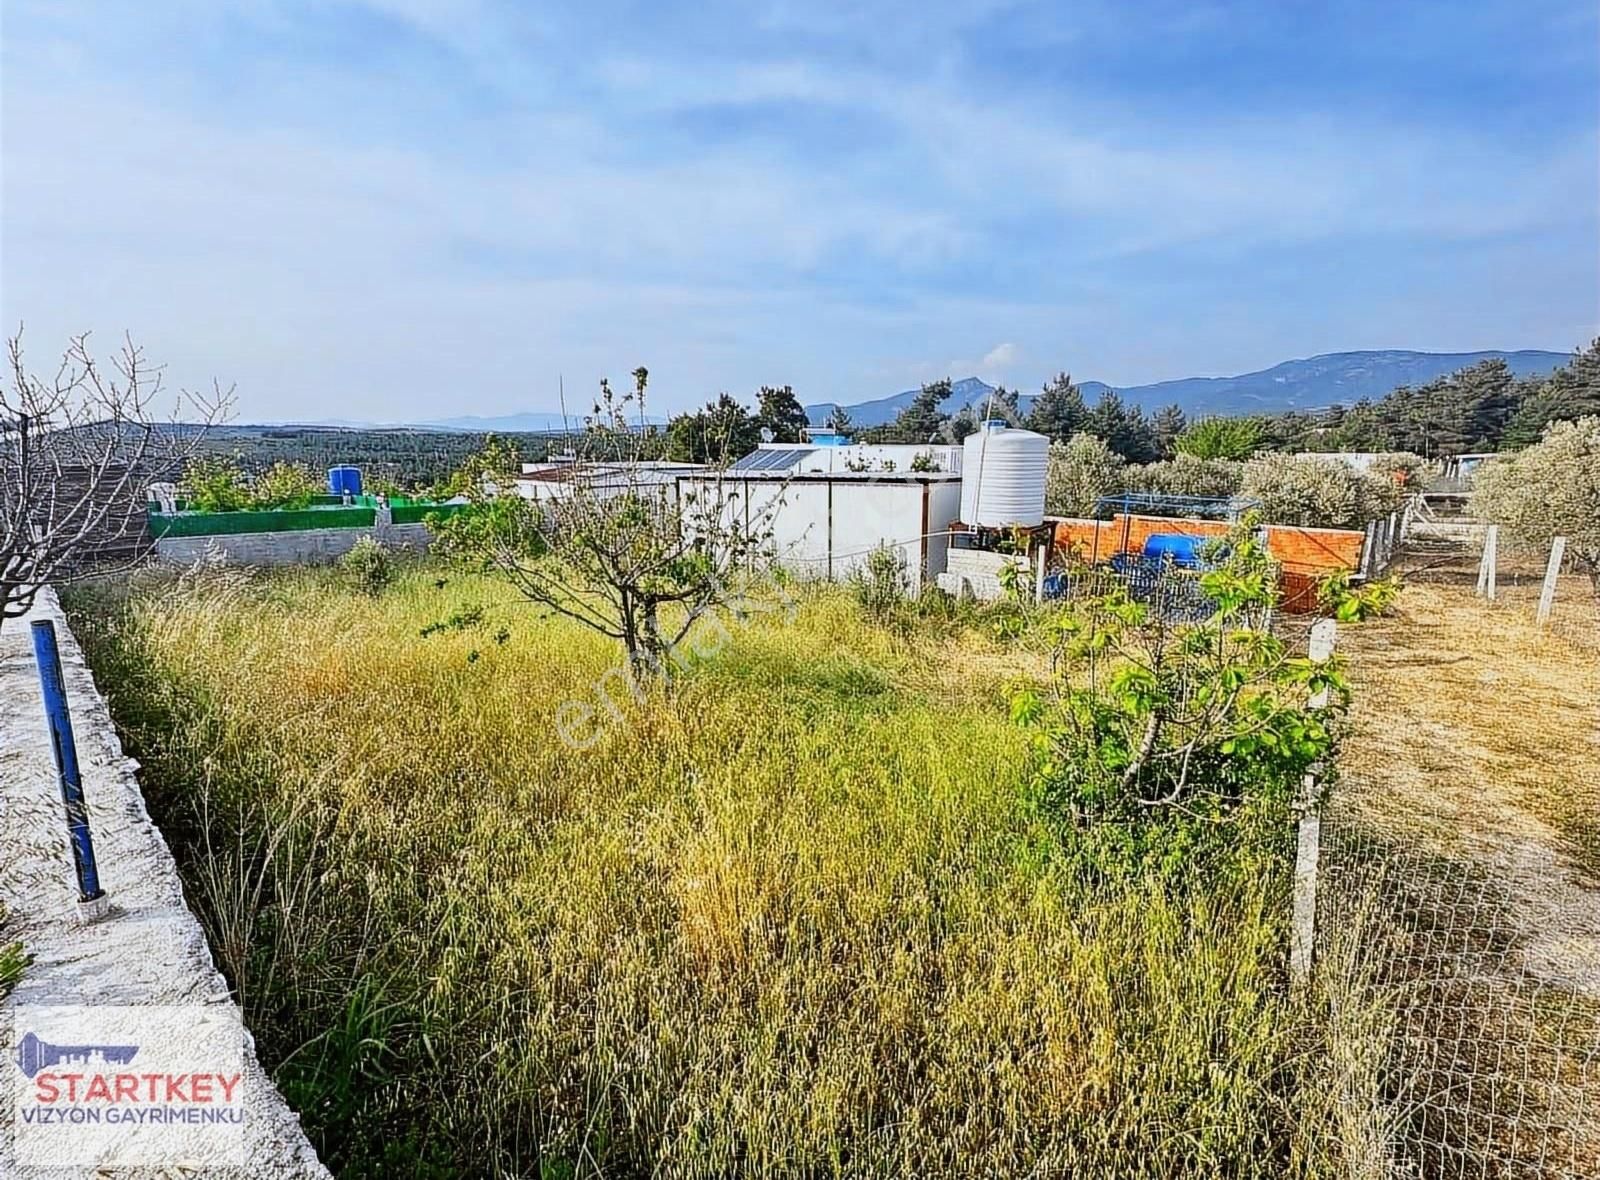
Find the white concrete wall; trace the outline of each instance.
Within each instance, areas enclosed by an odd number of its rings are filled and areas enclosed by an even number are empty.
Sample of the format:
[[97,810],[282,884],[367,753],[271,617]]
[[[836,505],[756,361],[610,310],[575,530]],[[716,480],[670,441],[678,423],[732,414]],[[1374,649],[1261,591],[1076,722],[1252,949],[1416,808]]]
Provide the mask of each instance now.
[[[737,510],[742,517],[745,510],[744,488],[749,488],[748,508],[754,520],[763,506],[782,498],[773,518],[772,556],[782,565],[803,576],[841,580],[863,565],[874,548],[886,542],[903,553],[912,594],[942,569],[948,542],[942,537],[927,537],[927,565],[923,564],[924,532],[937,532],[956,518],[959,509],[960,481],[933,482],[847,479],[833,481],[725,480],[722,494],[738,491]],[[716,495],[715,482],[685,479],[679,484],[682,491],[699,489],[702,495]],[[924,491],[928,498],[927,526],[924,530]]]
[[[12,915],[3,937],[20,940],[33,959],[13,993],[0,1006],[0,1066],[16,1077],[13,1010],[23,1006],[90,1006],[203,1005],[213,1011],[234,1004],[225,979],[217,972],[200,924],[187,907],[179,876],[165,841],[148,814],[135,773],[139,765],[125,756],[106,708],[52,594],[42,592],[30,615],[0,625],[0,898]],[[30,622],[43,617],[55,623],[101,882],[115,908],[110,917],[86,927],[77,922],[75,876],[31,643]],[[275,1180],[328,1176],[291,1112],[256,1059],[253,1040],[244,1034],[245,1166],[242,1172],[206,1172]],[[0,1133],[0,1176],[71,1177],[177,1175],[180,1169],[21,1169],[11,1157],[13,1136]],[[9,1117],[13,1091],[1,1086],[0,1121]]]
[[911,594],[919,593],[923,580],[922,553],[923,485],[916,483],[861,483],[834,483],[833,528],[833,575],[835,579],[847,577],[865,564],[872,551],[884,543],[904,556]]
[[892,471],[901,474],[912,472],[914,463],[919,456],[925,456],[938,464],[939,472],[960,474],[963,452],[960,446],[885,444],[852,444],[847,446],[819,448],[796,467],[797,472],[846,473],[853,470],[850,464],[867,464],[865,470],[876,473],[892,470],[885,465],[893,463]]
[[372,536],[387,548],[424,552],[431,545],[432,535],[424,524],[416,523],[361,528],[294,530],[265,533],[246,533],[191,537],[162,537],[155,542],[155,551],[160,560],[187,565],[206,560],[220,560],[237,565],[271,565],[316,564],[331,562],[350,550],[362,536]]

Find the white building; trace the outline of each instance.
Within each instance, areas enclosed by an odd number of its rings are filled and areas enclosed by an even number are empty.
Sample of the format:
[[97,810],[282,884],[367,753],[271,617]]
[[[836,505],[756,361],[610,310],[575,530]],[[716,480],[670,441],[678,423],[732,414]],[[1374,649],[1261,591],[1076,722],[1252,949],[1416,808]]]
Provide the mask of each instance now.
[[791,473],[865,474],[920,473],[961,473],[962,447],[928,444],[864,444],[820,445],[809,443],[766,443],[737,461],[730,470],[734,472],[767,471]]
[[515,482],[516,491],[526,499],[543,500],[567,498],[576,486],[588,487],[603,498],[626,491],[650,488],[673,488],[678,476],[706,471],[705,465],[660,461],[614,462],[594,462],[568,459],[550,462],[522,464],[522,469]]
[[[771,517],[773,557],[779,564],[803,576],[833,579],[848,577],[879,545],[896,549],[904,556],[910,592],[916,594],[944,570],[949,545],[948,528],[960,515],[961,477],[952,471],[912,472],[899,468],[891,472],[797,471],[736,466],[723,473],[703,472],[675,477],[680,496],[695,493],[708,503],[720,496],[729,509],[758,517],[781,497],[780,505]],[[918,451],[931,449],[911,447],[874,449]],[[778,448],[765,446],[746,459]]]

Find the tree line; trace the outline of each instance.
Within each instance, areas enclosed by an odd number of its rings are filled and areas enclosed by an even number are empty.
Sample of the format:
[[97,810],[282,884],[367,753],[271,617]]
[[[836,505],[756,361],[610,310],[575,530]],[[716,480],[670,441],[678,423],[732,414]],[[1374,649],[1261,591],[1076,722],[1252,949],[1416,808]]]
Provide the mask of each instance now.
[[[1090,403],[1068,373],[1057,373],[1024,410],[1018,390],[998,386],[983,405],[982,414],[1034,431],[1062,444],[1083,433],[1097,437],[1127,464],[1149,464],[1183,454],[1204,459],[1243,460],[1260,451],[1365,452],[1412,452],[1429,459],[1454,453],[1522,448],[1538,441],[1549,424],[1600,413],[1600,342],[1598,338],[1548,377],[1517,377],[1502,358],[1490,359],[1418,386],[1401,386],[1381,398],[1313,410],[1250,416],[1210,416],[1192,423],[1177,403],[1149,413],[1108,389]],[[807,415],[791,386],[762,386],[753,410],[725,392],[701,409],[676,416],[659,435],[657,454],[676,461],[714,463],[748,453],[763,441],[798,442],[806,440]],[[957,444],[979,429],[979,413],[970,405],[949,413],[943,408],[954,386],[947,378],[924,384],[909,404],[889,423],[854,430],[846,409],[836,406],[825,425],[862,443]]]

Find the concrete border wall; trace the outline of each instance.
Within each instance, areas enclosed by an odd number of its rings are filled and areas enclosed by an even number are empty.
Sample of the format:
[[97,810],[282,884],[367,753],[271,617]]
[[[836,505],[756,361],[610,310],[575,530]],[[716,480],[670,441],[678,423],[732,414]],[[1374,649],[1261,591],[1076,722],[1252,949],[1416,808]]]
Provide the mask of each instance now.
[[[149,816],[135,773],[139,764],[125,756],[108,711],[51,591],[42,591],[30,615],[0,624],[0,898],[12,914],[4,938],[20,939],[33,960],[12,995],[0,1004],[0,1056],[11,1057],[17,1035],[12,1009],[22,1005],[232,1005],[228,984],[216,968],[200,924],[188,907],[170,849]],[[55,621],[102,884],[116,908],[111,917],[86,927],[77,923],[74,873],[28,623],[43,617]],[[204,1173],[276,1180],[329,1177],[290,1109],[256,1059],[253,1039],[245,1032],[245,1132],[248,1164],[242,1169],[213,1169]],[[18,1175],[7,1133],[0,1133],[0,1176]],[[92,1168],[31,1170],[42,1177],[95,1176],[112,1174]],[[0,1116],[10,1128],[14,1090],[7,1087],[0,1099]],[[176,1175],[174,1170],[118,1168],[116,1176]]]
[[218,560],[241,565],[274,565],[317,564],[331,562],[350,550],[360,538],[371,536],[387,548],[426,552],[433,537],[425,524],[381,524],[368,528],[328,528],[183,537],[167,536],[156,539],[155,552],[160,560],[187,565],[209,560]]

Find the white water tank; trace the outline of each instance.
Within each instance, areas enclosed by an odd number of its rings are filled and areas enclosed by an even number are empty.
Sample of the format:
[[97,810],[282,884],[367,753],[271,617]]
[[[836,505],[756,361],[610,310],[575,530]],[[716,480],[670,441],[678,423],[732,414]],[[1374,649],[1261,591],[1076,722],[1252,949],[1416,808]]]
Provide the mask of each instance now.
[[975,433],[967,437],[963,443],[961,513],[962,523],[987,527],[1036,526],[1043,521],[1049,440],[1039,433],[1007,427],[1003,421],[989,420]]

